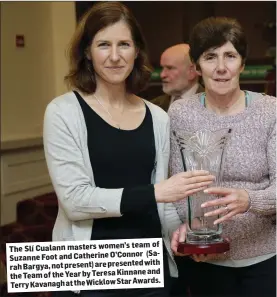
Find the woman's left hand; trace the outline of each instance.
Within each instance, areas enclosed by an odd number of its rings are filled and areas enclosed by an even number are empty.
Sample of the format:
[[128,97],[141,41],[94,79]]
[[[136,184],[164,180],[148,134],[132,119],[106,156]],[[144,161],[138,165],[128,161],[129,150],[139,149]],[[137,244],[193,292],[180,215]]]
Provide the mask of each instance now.
[[218,209],[205,213],[205,217],[209,217],[214,216],[221,215],[220,219],[215,220],[214,224],[218,224],[225,221],[230,220],[234,216],[240,213],[244,213],[248,210],[250,205],[250,201],[249,196],[246,190],[242,189],[224,188],[215,187],[211,187],[203,191],[207,194],[212,194],[217,195],[223,197],[211,200],[202,204],[201,207],[206,208],[204,207],[218,206]]

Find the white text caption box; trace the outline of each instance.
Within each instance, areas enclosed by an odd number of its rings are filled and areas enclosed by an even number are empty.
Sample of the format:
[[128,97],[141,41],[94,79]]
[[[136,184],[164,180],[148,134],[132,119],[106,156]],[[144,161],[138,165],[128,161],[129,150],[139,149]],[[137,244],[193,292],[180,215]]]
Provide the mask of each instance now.
[[7,258],[7,266],[8,292],[26,292],[91,290],[112,289],[151,288],[164,286],[163,255],[162,238],[151,238],[148,239],[108,240],[90,241],[74,241],[29,243],[12,243],[6,244]]

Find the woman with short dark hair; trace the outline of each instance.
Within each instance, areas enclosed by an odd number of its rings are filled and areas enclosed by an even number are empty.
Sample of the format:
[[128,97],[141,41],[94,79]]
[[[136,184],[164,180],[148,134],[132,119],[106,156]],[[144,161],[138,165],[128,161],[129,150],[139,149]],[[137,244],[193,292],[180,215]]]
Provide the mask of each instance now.
[[[70,47],[70,71],[65,80],[73,90],[53,100],[47,107],[44,123],[44,144],[46,159],[51,179],[59,201],[59,209],[53,232],[53,241],[130,239],[143,238],[163,238],[164,246],[164,287],[158,288],[127,289],[107,290],[83,290],[81,297],[98,296],[168,296],[170,276],[177,277],[177,270],[170,247],[170,235],[181,222],[171,202],[184,198],[188,195],[203,189],[212,182],[214,177],[203,171],[195,171],[179,174],[167,180],[167,173],[169,153],[169,118],[163,110],[135,95],[144,87],[150,77],[150,68],[146,53],[146,47],[143,36],[137,23],[131,13],[121,2],[101,2],[93,5],[78,25]],[[71,292],[57,292],[56,296],[70,296]]]
[[[190,280],[190,289],[193,297],[199,296],[234,297],[271,297],[276,296],[276,228],[275,222],[276,210],[276,98],[259,93],[241,90],[239,82],[240,74],[243,71],[247,55],[247,44],[244,32],[239,23],[233,19],[217,17],[203,20],[193,28],[190,40],[190,55],[197,68],[198,74],[202,77],[205,87],[205,92],[193,96],[187,100],[179,100],[170,107],[169,114],[171,121],[171,130],[182,129],[192,133],[198,130],[207,129],[213,131],[227,128],[232,130],[230,138],[226,146],[224,164],[221,180],[221,188],[212,188],[205,190],[210,193],[221,197],[203,204],[203,210],[207,217],[222,216],[213,223],[223,223],[223,236],[230,238],[230,250],[227,254],[191,256],[195,261],[207,263],[186,262],[188,266],[184,267]],[[176,141],[172,132],[170,167],[171,174],[176,174],[183,170],[181,158]],[[183,241],[185,237],[186,225],[182,224],[174,234],[172,242],[172,249],[176,253],[179,240]],[[177,210],[182,220],[186,222],[186,203],[181,201],[176,203]],[[205,209],[212,206],[218,207],[213,212]]]
[[245,34],[243,29],[236,19],[234,19],[223,17],[212,17],[204,20],[198,23],[193,29],[190,38],[190,56],[192,60],[196,65],[199,70],[199,59],[201,55],[209,49],[219,47],[223,45],[228,42],[232,43],[234,47],[239,54],[241,58],[242,65],[244,65],[246,61],[248,52],[248,46]]

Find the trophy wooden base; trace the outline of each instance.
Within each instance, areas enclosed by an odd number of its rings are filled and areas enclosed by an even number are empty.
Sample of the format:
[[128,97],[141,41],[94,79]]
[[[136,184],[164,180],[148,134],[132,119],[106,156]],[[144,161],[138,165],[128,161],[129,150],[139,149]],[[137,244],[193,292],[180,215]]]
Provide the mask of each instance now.
[[226,252],[230,249],[230,245],[229,242],[223,239],[223,241],[221,242],[212,243],[208,244],[195,244],[183,243],[179,243],[177,252],[184,254],[207,254],[222,253]]

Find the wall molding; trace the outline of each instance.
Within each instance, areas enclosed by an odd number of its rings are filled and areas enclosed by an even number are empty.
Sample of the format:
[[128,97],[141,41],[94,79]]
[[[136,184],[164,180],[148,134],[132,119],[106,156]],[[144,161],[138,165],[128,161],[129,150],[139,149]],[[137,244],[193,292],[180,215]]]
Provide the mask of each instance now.
[[[53,187],[49,176],[45,158],[43,146],[40,144],[39,146],[23,147],[10,149],[6,150],[4,154],[1,153],[1,225],[11,223],[16,221],[16,206],[19,201],[48,193],[53,191]],[[39,142],[31,142],[34,143],[39,144]]]
[[35,136],[31,137],[29,136],[27,137],[23,137],[25,138],[6,140],[1,140],[1,153],[10,152],[8,151],[17,150],[28,149],[34,147],[42,147],[43,145],[43,140],[42,136]]

